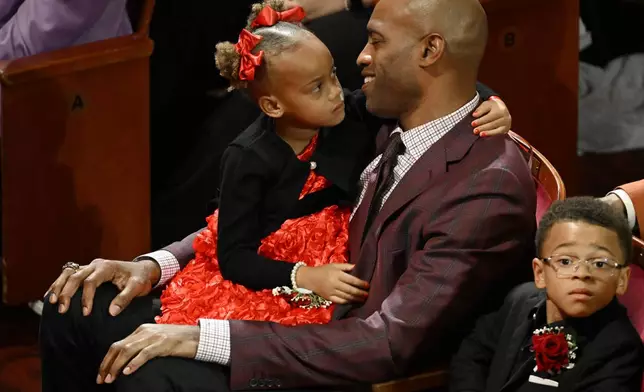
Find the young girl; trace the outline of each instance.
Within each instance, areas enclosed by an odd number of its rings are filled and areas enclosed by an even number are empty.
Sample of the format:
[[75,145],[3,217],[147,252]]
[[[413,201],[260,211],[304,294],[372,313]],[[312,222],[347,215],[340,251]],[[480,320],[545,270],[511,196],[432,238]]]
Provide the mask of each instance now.
[[[283,0],[270,0],[253,6],[246,29],[242,30],[237,44],[226,42],[217,44],[216,62],[222,76],[230,80],[231,88],[244,89],[264,113],[229,146],[223,155],[219,210],[207,218],[208,227],[199,234],[194,243],[196,256],[168,285],[162,296],[162,314],[156,318],[158,323],[195,324],[199,318],[273,321],[289,325],[329,322],[332,312],[331,304],[364,301],[369,284],[349,274],[354,265],[348,264],[348,229],[351,205],[355,200],[359,175],[374,156],[374,136],[384,121],[367,114],[363,93],[344,93],[335,75],[333,59],[325,45],[299,23],[305,15],[301,8],[285,9]],[[505,124],[491,133],[508,133],[510,120],[501,102],[484,102],[477,110],[481,127],[500,119]],[[291,288],[300,293],[293,301]]]

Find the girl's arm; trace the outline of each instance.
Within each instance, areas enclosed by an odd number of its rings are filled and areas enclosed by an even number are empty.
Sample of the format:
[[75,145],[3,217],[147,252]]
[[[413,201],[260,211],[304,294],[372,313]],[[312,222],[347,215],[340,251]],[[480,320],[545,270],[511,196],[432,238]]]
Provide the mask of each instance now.
[[[247,151],[233,145],[226,150],[222,159],[222,181],[221,185],[217,245],[217,254],[221,271],[224,278],[253,290],[271,289],[282,286],[292,287],[291,276],[294,267],[294,263],[262,257],[257,252],[262,239],[266,234],[260,218],[263,208],[264,196],[273,180],[266,173],[266,163],[252,152]],[[316,267],[303,267],[298,270],[296,278],[298,286],[308,289],[336,303],[359,302],[366,298],[368,284],[348,273],[354,267],[349,264],[332,264]],[[325,196],[325,191],[318,191],[318,195]]]
[[222,170],[217,239],[217,253],[220,269],[224,278],[254,290],[271,289],[280,286],[291,286],[290,276],[294,263],[266,258],[257,253],[262,239],[265,235],[260,218],[263,200],[269,185],[264,162],[253,153],[236,146],[230,146],[225,151],[222,160]]
[[361,90],[349,91],[351,90],[344,89],[345,109],[347,117],[356,121],[359,121],[366,125],[369,130],[376,134],[384,124],[391,123],[395,123],[396,119],[384,119],[371,114],[366,107],[366,97]]
[[483,137],[507,134],[511,129],[512,120],[508,109],[504,102],[497,95],[492,89],[477,81],[477,90],[482,102],[472,114],[477,119],[471,123],[474,128],[474,133]]
[[[478,81],[476,87],[482,102],[477,108],[473,114],[476,119],[471,125],[476,129],[473,131],[483,137],[507,134],[511,128],[511,116],[504,102],[498,97],[496,92]],[[361,90],[351,91],[345,90],[345,103],[348,117],[363,122],[371,132],[377,133],[384,124],[395,123],[396,119],[384,119],[373,115],[366,109],[366,98],[364,94]]]

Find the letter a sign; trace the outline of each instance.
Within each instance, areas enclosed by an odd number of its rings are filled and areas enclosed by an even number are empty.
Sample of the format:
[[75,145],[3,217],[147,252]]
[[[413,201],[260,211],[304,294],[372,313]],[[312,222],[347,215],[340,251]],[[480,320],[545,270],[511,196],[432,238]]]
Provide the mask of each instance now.
[[71,110],[73,111],[78,110],[82,110],[84,107],[84,102],[81,96],[80,95],[76,95],[73,101],[73,102]]

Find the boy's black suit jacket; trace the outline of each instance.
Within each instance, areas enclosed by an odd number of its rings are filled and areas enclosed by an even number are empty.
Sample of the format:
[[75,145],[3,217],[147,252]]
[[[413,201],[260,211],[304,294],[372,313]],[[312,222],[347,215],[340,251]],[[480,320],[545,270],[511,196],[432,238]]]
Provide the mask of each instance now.
[[559,387],[554,387],[531,383],[524,385],[535,365],[534,355],[525,356],[522,350],[529,350],[529,340],[534,330],[545,326],[535,320],[534,315],[545,311],[545,293],[535,287],[533,283],[526,283],[518,287],[510,293],[501,309],[480,319],[471,335],[465,339],[453,360],[450,372],[450,392],[479,392],[520,391],[640,392],[644,362],[644,348],[638,334],[628,319],[626,311],[615,299],[606,307],[588,318],[574,320],[566,323],[577,333],[578,355],[573,369],[564,371],[553,379],[559,382]]

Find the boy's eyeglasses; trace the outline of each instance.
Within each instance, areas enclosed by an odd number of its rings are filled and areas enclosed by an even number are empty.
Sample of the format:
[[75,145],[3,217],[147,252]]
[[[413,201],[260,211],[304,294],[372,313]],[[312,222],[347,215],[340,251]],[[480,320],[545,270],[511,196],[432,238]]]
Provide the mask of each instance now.
[[543,262],[550,264],[555,271],[558,277],[563,278],[568,278],[578,271],[582,264],[585,264],[590,274],[600,278],[605,278],[615,276],[620,269],[624,268],[624,265],[618,263],[613,260],[604,257],[587,259],[581,259],[577,257],[564,255],[554,255],[547,258],[540,258]]

